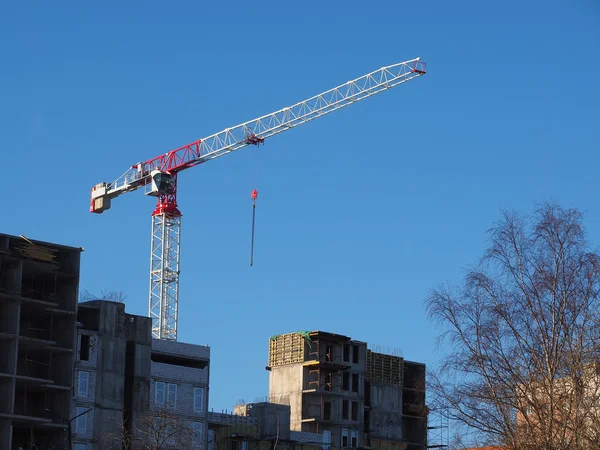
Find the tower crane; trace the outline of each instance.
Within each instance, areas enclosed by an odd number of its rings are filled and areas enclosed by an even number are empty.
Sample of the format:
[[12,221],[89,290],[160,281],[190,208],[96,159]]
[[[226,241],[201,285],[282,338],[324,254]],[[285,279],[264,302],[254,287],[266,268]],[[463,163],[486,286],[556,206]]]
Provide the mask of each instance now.
[[426,73],[426,66],[420,57],[407,61],[384,67],[305,100],[272,113],[224,130],[153,158],[133,165],[114,181],[98,183],[91,190],[90,213],[101,213],[109,209],[113,199],[123,194],[143,188],[146,195],[157,197],[157,204],[152,214],[149,314],[152,320],[152,336],[158,339],[177,340],[180,261],[180,246],[181,214],[177,202],[177,180],[180,172],[250,145],[259,145],[270,137],[423,75]]

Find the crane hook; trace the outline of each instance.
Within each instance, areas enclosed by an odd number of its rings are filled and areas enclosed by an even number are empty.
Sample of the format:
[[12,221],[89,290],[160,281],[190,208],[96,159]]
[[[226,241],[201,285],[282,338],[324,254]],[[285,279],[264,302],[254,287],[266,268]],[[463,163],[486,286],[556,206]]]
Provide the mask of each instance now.
[[251,194],[252,202],[253,200],[252,221],[252,226],[251,245],[251,249],[250,266],[253,266],[254,241],[255,229],[255,216],[256,200],[258,196],[258,192],[255,188]]

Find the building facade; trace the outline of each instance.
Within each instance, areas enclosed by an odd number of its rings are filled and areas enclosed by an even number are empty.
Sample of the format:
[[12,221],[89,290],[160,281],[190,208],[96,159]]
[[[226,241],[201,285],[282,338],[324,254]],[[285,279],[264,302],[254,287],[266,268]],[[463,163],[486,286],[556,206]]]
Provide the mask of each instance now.
[[67,423],[70,411],[73,376],[73,357],[75,344],[77,300],[81,249],[44,242],[34,241],[21,237],[0,234],[0,449],[36,448],[40,450],[60,448],[68,442]]
[[290,406],[286,405],[266,402],[239,405],[235,406],[234,414],[209,413],[209,431],[210,435],[208,450],[271,450],[275,449],[296,450],[337,450],[328,442],[324,442],[325,435],[316,433],[294,431],[290,429]]
[[127,314],[123,303],[98,300],[78,304],[78,330],[73,388],[73,399],[71,415],[74,419],[72,425],[73,446],[74,450],[101,450],[115,448],[122,442],[124,436],[134,437],[135,423],[143,419],[148,409],[150,385],[151,325],[150,318]]
[[124,447],[131,450],[142,448],[183,448],[206,449],[208,390],[210,351],[209,347],[151,338],[151,318],[127,314],[123,303],[101,300],[79,303],[78,328],[71,417],[72,419],[73,450],[110,450]]
[[210,347],[202,346],[174,341],[152,339],[150,397],[152,416],[161,418],[153,424],[155,432],[171,436],[166,445],[178,448],[206,449],[208,433],[207,419],[210,364]]
[[427,447],[427,409],[425,405],[425,364],[406,361],[401,357],[370,351],[365,342],[354,340],[349,337],[321,331],[281,334],[270,339],[269,363],[269,402],[290,405],[290,427],[292,431],[323,434],[323,441],[340,448],[402,448],[409,450],[421,450]]

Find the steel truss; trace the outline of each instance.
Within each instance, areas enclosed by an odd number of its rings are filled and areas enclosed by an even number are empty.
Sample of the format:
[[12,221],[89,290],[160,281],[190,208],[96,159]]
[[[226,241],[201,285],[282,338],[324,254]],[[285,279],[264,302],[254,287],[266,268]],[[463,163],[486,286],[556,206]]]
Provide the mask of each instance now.
[[151,248],[150,283],[149,314],[152,320],[152,337],[158,339],[177,340],[179,282],[181,214],[162,212],[152,216],[152,235]]

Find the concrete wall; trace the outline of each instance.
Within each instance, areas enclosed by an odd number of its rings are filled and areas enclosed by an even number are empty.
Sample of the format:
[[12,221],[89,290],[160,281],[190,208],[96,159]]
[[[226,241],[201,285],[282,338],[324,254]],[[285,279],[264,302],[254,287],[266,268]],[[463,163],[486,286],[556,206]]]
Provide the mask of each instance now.
[[402,386],[389,385],[371,382],[370,385],[370,399],[371,403],[370,416],[370,427],[372,431],[372,437],[388,440],[400,440],[403,438],[402,433]]
[[242,405],[238,405],[234,407],[234,414],[252,418],[255,418],[259,428],[259,435],[261,439],[267,439],[278,438],[284,440],[290,439],[290,409],[289,405],[271,403],[269,402],[261,402]]
[[290,440],[296,443],[303,444],[313,444],[320,447],[324,442],[322,433],[300,432],[292,431],[290,434]]
[[205,369],[200,369],[156,362],[151,362],[151,376],[156,379],[173,380],[180,382],[185,382],[198,385],[203,386],[208,384],[209,370],[208,365]]
[[277,366],[271,369],[269,380],[269,402],[287,405],[290,405],[290,429],[296,431],[302,431],[302,389],[305,389],[304,368],[303,364],[293,364],[289,365]]
[[[145,412],[150,404],[152,398],[151,393],[149,373],[151,377],[151,345],[141,342],[135,344],[135,357],[134,378],[133,393],[134,391],[133,402],[133,410],[135,415],[137,411]],[[151,327],[151,321],[148,321],[148,326]]]
[[174,341],[152,339],[152,350],[155,352],[171,354],[197,359],[209,361],[210,357],[210,347]]

